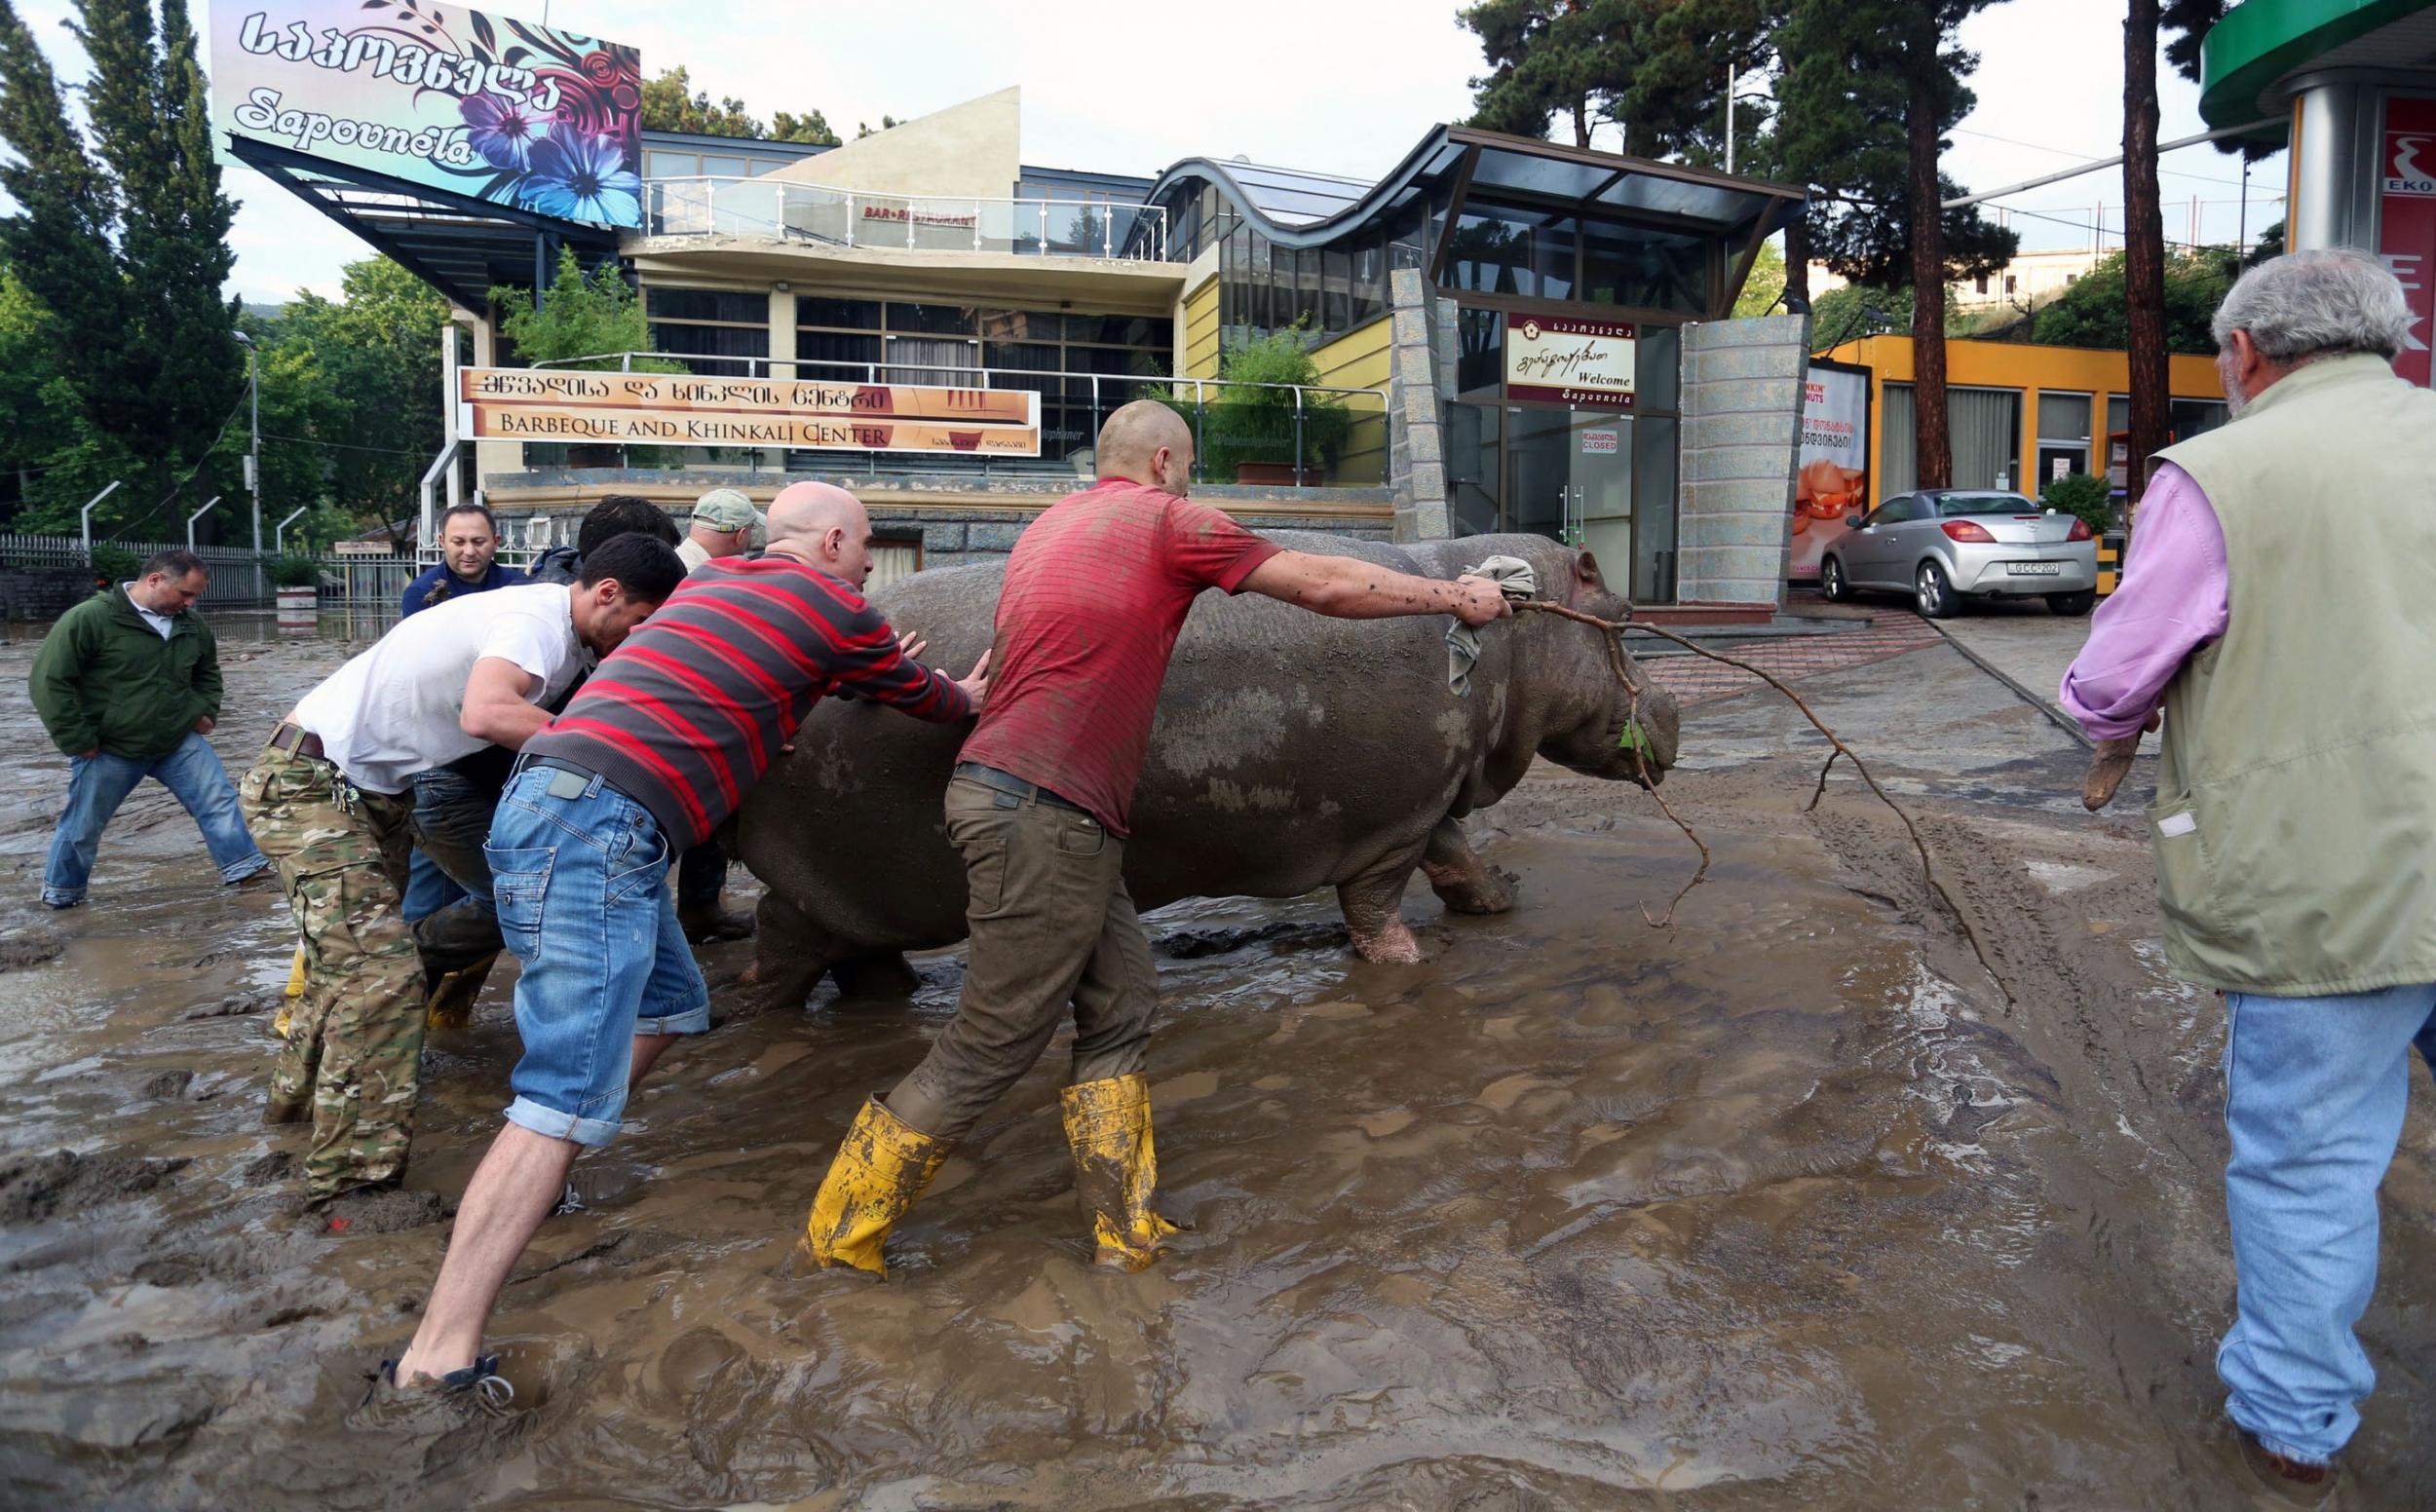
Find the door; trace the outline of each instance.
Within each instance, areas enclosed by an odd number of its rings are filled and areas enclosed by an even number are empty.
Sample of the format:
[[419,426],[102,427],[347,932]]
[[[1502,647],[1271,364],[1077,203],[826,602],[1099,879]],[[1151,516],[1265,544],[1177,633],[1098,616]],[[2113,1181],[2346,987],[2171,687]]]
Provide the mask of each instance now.
[[1862,526],[1846,536],[1840,545],[1848,577],[1855,585],[1910,586],[1904,572],[1890,565],[1901,548],[1898,536],[1902,525],[1912,517],[1913,498],[1907,494],[1889,499],[1864,518]]
[[1631,416],[1576,410],[1574,416],[1571,468],[1578,544],[1594,556],[1608,582],[1618,585],[1629,581],[1633,560],[1633,440]]
[[1507,474],[1503,531],[1535,533],[1560,540],[1568,539],[1575,515],[1571,452],[1574,444],[1571,412],[1563,409],[1512,408],[1508,412]]

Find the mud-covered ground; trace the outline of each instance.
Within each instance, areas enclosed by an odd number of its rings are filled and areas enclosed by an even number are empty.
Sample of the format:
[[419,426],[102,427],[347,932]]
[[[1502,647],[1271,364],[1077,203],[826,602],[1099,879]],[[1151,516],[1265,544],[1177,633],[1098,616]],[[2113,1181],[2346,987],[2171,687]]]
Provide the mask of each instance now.
[[[299,1131],[261,1126],[269,1003],[285,974],[288,928],[274,891],[216,888],[184,816],[155,789],[110,831],[90,907],[55,918],[30,907],[62,775],[24,703],[24,643],[0,653],[0,1503],[146,1507],[1859,1507],[2214,1508],[2243,1504],[2210,1363],[2233,1286],[2220,1198],[2220,1004],[2163,975],[2138,823],[2078,813],[2079,749],[1947,648],[1810,681],[1805,691],[1915,811],[1999,979],[1928,903],[1901,828],[1844,775],[1807,814],[1819,747],[1794,713],[1764,693],[1692,710],[1670,797],[1716,849],[1717,868],[1665,933],[1645,925],[1690,870],[1691,850],[1637,790],[1540,776],[1477,822],[1487,857],[1520,879],[1514,914],[1448,920],[1419,886],[1407,906],[1429,955],[1415,968],[1353,961],[1329,900],[1188,905],[1155,919],[1168,1003],[1153,1066],[1166,1204],[1198,1229],[1143,1275],[1090,1269],[1054,1107],[1061,1048],[994,1114],[895,1234],[891,1281],[796,1271],[788,1257],[815,1186],[856,1103],[908,1067],[953,1005],[955,956],[927,960],[920,996],[732,1022],[664,1062],[623,1141],[580,1165],[590,1210],[548,1223],[496,1319],[525,1415],[439,1445],[376,1439],[344,1426],[372,1362],[406,1339],[440,1258],[446,1225],[332,1236],[293,1214]],[[2436,1504],[2435,1123],[2423,1094],[2387,1191],[2384,1277],[2364,1328],[2381,1381],[2349,1459],[2361,1506]],[[494,1125],[515,1042],[502,979],[468,1030],[434,1040],[411,1186],[453,1202]],[[277,712],[345,647],[249,644],[233,631],[224,756],[242,766]]]

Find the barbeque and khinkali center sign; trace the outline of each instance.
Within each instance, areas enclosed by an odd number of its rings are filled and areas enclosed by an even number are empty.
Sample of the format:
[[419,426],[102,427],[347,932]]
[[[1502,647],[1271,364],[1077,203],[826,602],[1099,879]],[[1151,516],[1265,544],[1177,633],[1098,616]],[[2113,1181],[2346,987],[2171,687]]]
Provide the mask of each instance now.
[[270,143],[298,153],[559,219],[626,229],[641,225],[639,121],[641,75],[637,49],[431,0],[213,0],[211,72],[214,132]]
[[459,371],[460,434],[480,440],[953,453],[1039,457],[1041,446],[1039,394],[1026,391],[519,368],[466,368]]

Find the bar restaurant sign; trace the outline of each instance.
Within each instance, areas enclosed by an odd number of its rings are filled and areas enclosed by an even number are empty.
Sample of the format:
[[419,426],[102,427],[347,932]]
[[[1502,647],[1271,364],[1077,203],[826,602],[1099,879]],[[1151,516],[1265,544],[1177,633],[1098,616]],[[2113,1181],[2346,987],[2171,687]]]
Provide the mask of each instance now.
[[517,368],[460,369],[460,434],[480,440],[944,453],[1037,457],[1042,453],[1038,393],[1023,391]]
[[1504,336],[1505,397],[1510,400],[1556,402],[1587,407],[1632,408],[1635,395],[1635,326],[1628,322],[1508,312]]

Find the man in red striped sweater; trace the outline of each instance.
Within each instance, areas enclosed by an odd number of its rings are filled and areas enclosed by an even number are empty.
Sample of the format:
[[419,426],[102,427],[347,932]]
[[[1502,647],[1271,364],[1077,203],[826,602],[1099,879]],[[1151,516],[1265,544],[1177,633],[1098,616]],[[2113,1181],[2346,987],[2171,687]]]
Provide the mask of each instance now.
[[782,490],[770,509],[768,552],[758,560],[721,559],[699,570],[596,671],[555,722],[524,743],[522,765],[502,798],[486,847],[503,938],[523,964],[514,1001],[523,1047],[505,1126],[468,1187],[439,1277],[411,1347],[377,1379],[372,1405],[392,1404],[400,1417],[512,1399],[493,1357],[478,1354],[484,1324],[513,1265],[557,1197],[578,1151],[611,1141],[632,1087],[675,1038],[708,1029],[707,994],[664,884],[673,856],[703,842],[736,808],[822,696],[842,689],[933,722],[964,721],[983,702],[987,656],[962,683],[909,660],[894,632],[858,591],[870,568],[870,524],[862,505],[843,489],[807,481]]

